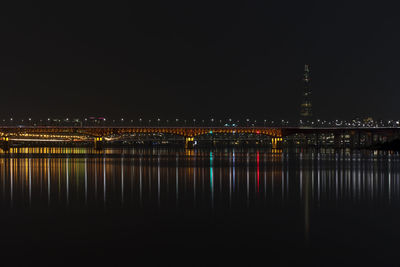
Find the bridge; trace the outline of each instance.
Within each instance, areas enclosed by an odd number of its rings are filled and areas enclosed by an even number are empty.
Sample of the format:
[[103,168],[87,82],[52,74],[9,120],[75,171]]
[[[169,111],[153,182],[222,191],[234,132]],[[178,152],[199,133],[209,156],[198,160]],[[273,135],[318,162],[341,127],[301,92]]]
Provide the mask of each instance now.
[[64,140],[75,141],[85,141],[92,140],[97,147],[106,140],[115,139],[124,135],[143,134],[166,134],[184,137],[186,147],[192,147],[194,142],[195,137],[204,135],[221,134],[244,134],[263,135],[271,137],[272,144],[276,144],[282,140],[282,131],[280,128],[262,127],[147,127],[111,126],[85,126],[83,127],[77,126],[0,126],[0,141],[7,143],[11,141],[29,141],[33,140],[38,141],[60,141]]
[[374,140],[385,141],[391,140],[400,137],[400,128],[396,127],[297,127],[230,127],[226,126],[192,127],[164,127],[112,126],[0,126],[0,141],[3,147],[9,146],[11,142],[19,142],[19,143],[35,141],[40,142],[50,141],[51,142],[78,142],[82,141],[89,142],[93,142],[95,147],[100,147],[104,142],[121,139],[134,135],[169,135],[182,138],[186,147],[193,147],[196,139],[200,139],[205,136],[213,138],[218,135],[223,135],[223,138],[236,138],[240,135],[253,136],[267,138],[272,146],[275,147],[286,141],[301,140],[305,135],[309,140],[314,137],[314,143],[318,145],[321,142],[332,139],[331,143],[338,144],[343,143],[343,140],[347,138],[351,144],[366,145],[372,144]]

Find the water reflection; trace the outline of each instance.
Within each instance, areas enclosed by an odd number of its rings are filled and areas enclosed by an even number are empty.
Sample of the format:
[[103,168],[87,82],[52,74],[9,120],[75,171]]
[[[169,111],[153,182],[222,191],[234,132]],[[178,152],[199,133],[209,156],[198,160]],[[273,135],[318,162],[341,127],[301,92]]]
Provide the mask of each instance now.
[[[280,204],[298,204],[304,208],[305,218],[305,225],[308,225],[307,217],[311,207],[342,203],[357,203],[371,201],[390,204],[397,202],[400,194],[399,169],[399,154],[352,151],[298,151],[284,152],[256,150],[252,151],[227,150],[211,151],[193,151],[189,153],[182,151],[156,150],[133,150],[127,150],[118,157],[95,156],[77,157],[66,154],[62,157],[5,157],[0,160],[0,169],[1,205],[11,207],[51,205],[78,206],[84,205],[121,206],[152,206],[160,208],[171,206],[185,206],[219,208],[250,207]],[[101,193],[101,201],[97,198]]]

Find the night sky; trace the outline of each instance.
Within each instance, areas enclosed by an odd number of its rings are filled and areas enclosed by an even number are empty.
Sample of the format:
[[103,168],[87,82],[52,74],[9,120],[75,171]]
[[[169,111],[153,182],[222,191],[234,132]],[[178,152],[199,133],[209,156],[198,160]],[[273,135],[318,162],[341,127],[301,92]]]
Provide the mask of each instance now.
[[0,6],[0,84],[1,92],[0,118],[67,116],[71,117],[94,116],[137,118],[229,118],[281,119],[298,120],[302,90],[302,74],[305,63],[311,64],[314,114],[321,119],[341,118],[348,119],[358,116],[373,116],[377,118],[400,118],[400,106],[398,102],[400,82],[400,18],[397,7],[384,2],[352,1],[259,1],[238,2],[196,1],[132,1],[85,4],[81,2],[57,1],[46,3],[17,2],[14,6]]

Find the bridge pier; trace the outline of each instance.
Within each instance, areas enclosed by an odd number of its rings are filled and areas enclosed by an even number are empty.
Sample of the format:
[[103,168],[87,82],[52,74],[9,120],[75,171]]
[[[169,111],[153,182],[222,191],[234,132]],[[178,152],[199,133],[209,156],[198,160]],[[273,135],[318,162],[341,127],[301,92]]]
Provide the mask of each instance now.
[[95,137],[94,140],[94,149],[98,149],[99,150],[103,148],[103,138],[101,137]]
[[356,135],[357,137],[356,136],[357,140],[357,147],[360,148],[361,148],[361,136],[360,131],[357,131]]
[[185,137],[185,148],[190,149],[194,147],[194,137]]
[[335,133],[334,136],[334,147],[337,148],[341,148],[342,144],[342,134],[338,133]]
[[8,151],[10,148],[10,142],[8,137],[1,137],[0,140],[0,146],[3,150]]
[[281,147],[282,141],[283,140],[282,137],[273,137],[271,140],[272,147],[273,149],[277,149],[277,148]]

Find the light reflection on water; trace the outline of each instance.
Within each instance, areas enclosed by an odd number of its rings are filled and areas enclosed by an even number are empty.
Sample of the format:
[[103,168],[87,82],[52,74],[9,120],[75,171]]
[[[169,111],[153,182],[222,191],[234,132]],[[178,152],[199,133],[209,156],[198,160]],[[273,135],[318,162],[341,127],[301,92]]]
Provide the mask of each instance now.
[[[19,259],[28,253],[31,257],[24,257],[28,262],[33,257],[53,256],[52,263],[60,261],[60,251],[80,251],[85,255],[90,255],[90,262],[101,254],[108,255],[113,263],[122,250],[127,252],[128,262],[140,255],[143,250],[151,252],[152,256],[171,247],[174,265],[177,259],[199,247],[219,253],[224,247],[229,249],[228,256],[220,255],[225,263],[228,259],[235,265],[237,257],[231,251],[238,251],[247,260],[256,258],[258,266],[260,257],[255,257],[254,248],[259,250],[269,262],[286,260],[304,263],[315,262],[313,266],[340,265],[344,261],[353,266],[365,265],[380,266],[398,261],[397,254],[400,237],[398,209],[400,200],[400,154],[386,152],[338,150],[283,150],[254,149],[196,150],[152,149],[109,149],[98,151],[81,148],[71,149],[65,154],[63,148],[53,148],[49,150],[30,149],[17,153],[0,154],[0,247]],[[344,257],[338,251],[347,252],[362,247],[362,257]],[[180,248],[187,250],[182,254]]]
[[[162,149],[111,149],[103,151],[103,155],[91,154],[91,150],[79,148],[73,149],[61,157],[53,157],[51,153],[59,154],[65,151],[61,148],[40,149],[25,150],[24,155],[4,157],[0,159],[0,173],[1,205],[10,207],[41,206],[123,206],[160,208],[169,207],[234,208],[303,203],[306,211],[312,206],[329,205],[333,204],[370,202],[390,204],[399,200],[400,185],[399,176],[399,154],[352,151],[297,151],[288,152],[265,150],[254,150],[178,151]],[[82,157],[75,155],[88,155]],[[104,155],[114,155],[110,157]]]

